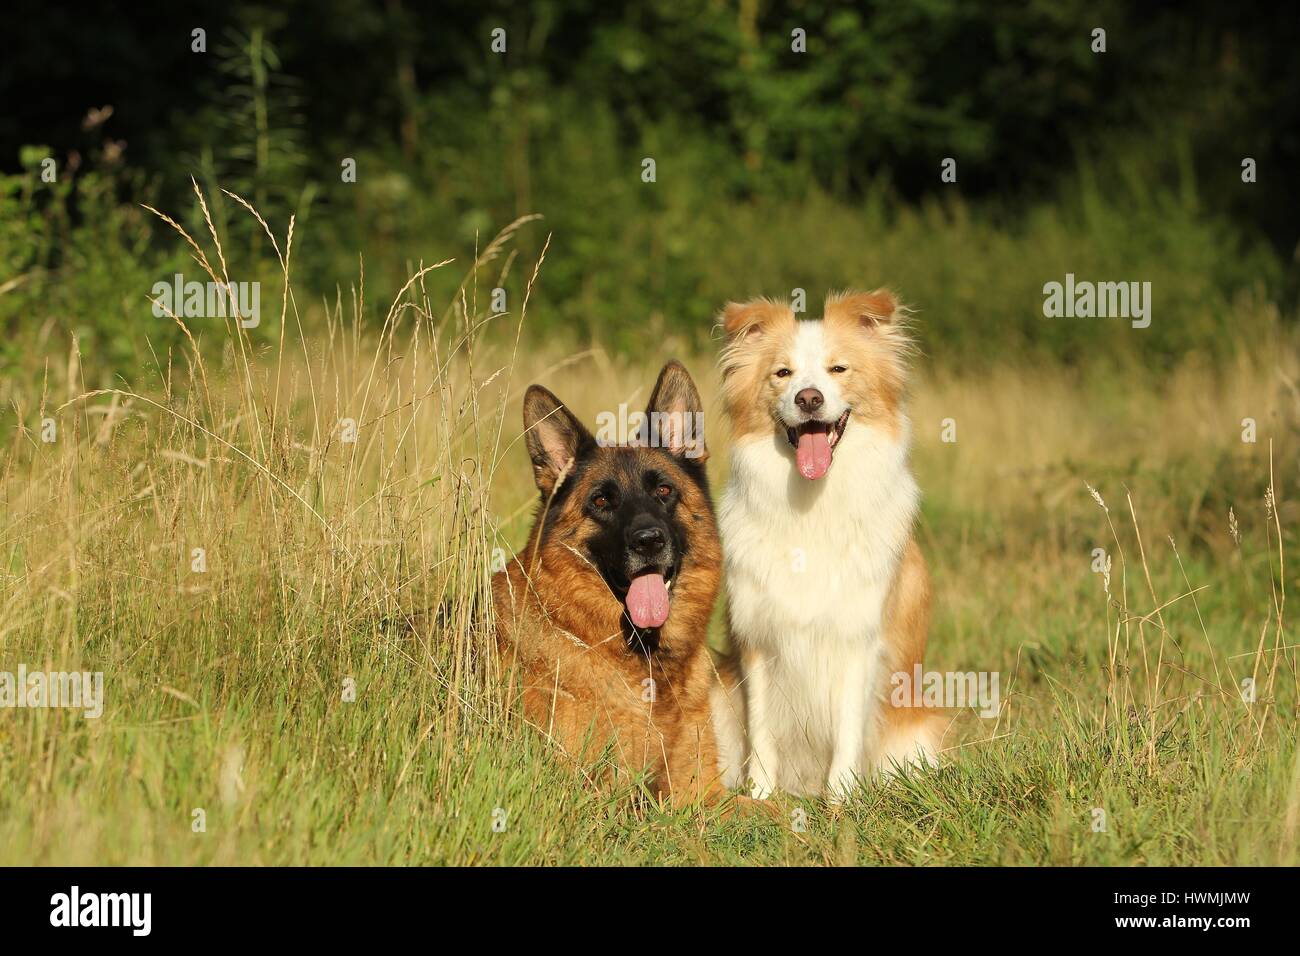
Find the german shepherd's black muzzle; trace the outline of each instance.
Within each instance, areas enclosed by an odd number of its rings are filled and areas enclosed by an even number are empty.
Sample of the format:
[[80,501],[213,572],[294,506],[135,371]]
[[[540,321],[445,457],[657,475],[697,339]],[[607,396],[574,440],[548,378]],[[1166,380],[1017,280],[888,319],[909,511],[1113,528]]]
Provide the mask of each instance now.
[[624,499],[613,520],[608,523],[600,546],[591,549],[598,555],[601,573],[625,602],[631,623],[639,629],[652,629],[662,626],[670,610],[670,592],[682,552],[680,533],[673,525],[671,496],[676,491],[655,475],[650,475],[655,481],[655,490],[652,494],[637,493],[625,484],[620,488],[607,488],[607,499],[621,493]]

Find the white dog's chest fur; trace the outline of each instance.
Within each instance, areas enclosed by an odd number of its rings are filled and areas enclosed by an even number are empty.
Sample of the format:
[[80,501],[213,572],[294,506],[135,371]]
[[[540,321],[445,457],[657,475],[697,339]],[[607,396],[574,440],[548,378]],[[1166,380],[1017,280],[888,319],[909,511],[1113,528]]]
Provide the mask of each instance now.
[[[770,785],[794,793],[817,793],[847,772],[866,777],[874,764],[879,727],[879,709],[888,682],[883,670],[882,618],[901,556],[910,538],[920,493],[908,466],[906,425],[897,438],[854,422],[825,477],[813,482],[796,473],[792,451],[776,437],[736,445],[732,453],[732,473],[719,510],[729,612],[733,636],[748,671],[755,660],[766,670],[759,714],[749,701],[751,732],[766,733],[780,758]],[[835,753],[845,739],[840,723],[860,720],[863,730],[851,756]],[[754,765],[755,741],[751,740],[750,775],[759,780]]]

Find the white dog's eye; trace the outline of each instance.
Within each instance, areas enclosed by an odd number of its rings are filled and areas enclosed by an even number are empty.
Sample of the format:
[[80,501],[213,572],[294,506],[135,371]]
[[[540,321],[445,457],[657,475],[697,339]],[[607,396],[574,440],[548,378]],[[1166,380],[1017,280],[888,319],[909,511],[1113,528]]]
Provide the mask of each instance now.
[[776,376],[782,378],[787,377],[792,374],[791,370],[788,368],[779,368],[775,373]]
[[833,374],[838,374],[843,373],[847,371],[846,367],[842,365],[835,365],[828,370]]

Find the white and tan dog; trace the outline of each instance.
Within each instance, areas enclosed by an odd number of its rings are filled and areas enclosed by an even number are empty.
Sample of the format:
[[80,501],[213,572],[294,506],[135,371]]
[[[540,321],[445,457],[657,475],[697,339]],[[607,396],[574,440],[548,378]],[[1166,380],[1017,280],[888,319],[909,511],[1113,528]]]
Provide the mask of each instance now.
[[728,786],[740,786],[747,777],[757,798],[778,789],[793,794],[843,796],[859,782],[903,764],[934,761],[944,724],[933,710],[893,706],[889,699],[891,674],[912,672],[924,654],[930,602],[928,570],[912,535],[920,494],[909,465],[910,425],[902,407],[910,342],[899,323],[901,307],[888,291],[831,296],[820,320],[798,320],[786,304],[763,300],[727,305],[721,317],[727,340],[721,359],[724,401],[734,429],[730,478],[719,510],[730,633],[739,672],[726,701],[717,701],[715,720]]

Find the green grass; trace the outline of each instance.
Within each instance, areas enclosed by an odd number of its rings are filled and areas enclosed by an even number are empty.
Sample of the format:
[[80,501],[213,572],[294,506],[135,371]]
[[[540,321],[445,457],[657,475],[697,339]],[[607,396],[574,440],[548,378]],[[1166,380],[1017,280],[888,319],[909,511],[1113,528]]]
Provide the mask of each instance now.
[[[661,812],[634,783],[597,786],[598,768],[574,766],[500,707],[490,667],[488,582],[495,549],[520,543],[534,493],[519,439],[519,398],[529,381],[543,380],[590,421],[596,410],[644,399],[662,359],[528,346],[525,293],[539,273],[529,264],[509,315],[487,321],[485,294],[508,262],[508,242],[488,247],[452,304],[431,301],[420,278],[388,302],[358,287],[357,311],[302,316],[312,333],[299,340],[296,301],[264,289],[264,324],[287,332],[272,348],[233,335],[222,365],[187,350],[161,356],[118,392],[85,393],[81,356],[67,345],[32,355],[5,391],[19,423],[0,459],[0,669],[103,670],[108,702],[100,720],[58,710],[0,710],[0,864],[1296,864],[1300,807],[1295,658],[1284,611],[1300,565],[1294,492],[1299,353],[1266,309],[1252,317],[1273,337],[1219,366],[1187,361],[1159,378],[1110,366],[1085,372],[1010,360],[975,376],[928,370],[915,387],[916,465],[926,497],[919,535],[937,581],[929,668],[999,671],[1005,708],[995,721],[962,714],[951,729],[943,768],[864,789],[838,810],[814,800],[780,802],[778,820],[724,818],[716,808]],[[711,354],[685,355],[706,397],[715,489],[726,479],[726,434],[718,420]],[[1090,567],[1095,546],[1114,556],[1109,591]],[[1242,416],[1261,423],[1258,444],[1240,442]],[[1254,675],[1260,692],[1252,705],[1241,700],[1239,680]],[[940,442],[939,422],[956,417],[958,442]],[[356,445],[339,440],[344,417],[360,423]],[[40,441],[41,417],[57,419],[58,441]],[[192,571],[194,547],[205,549],[207,571]]]

